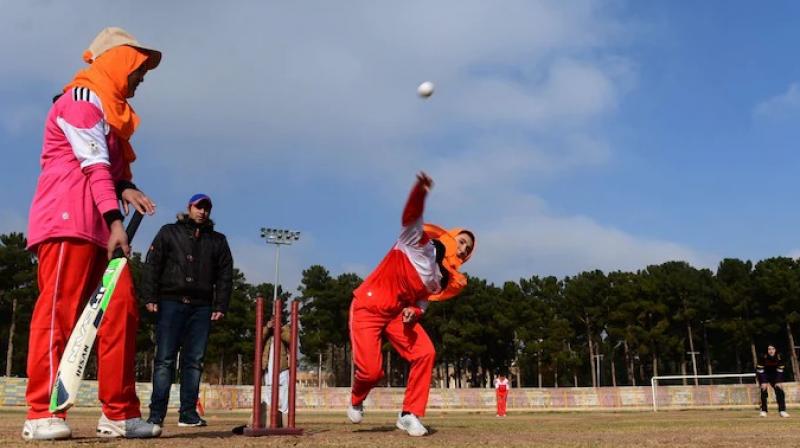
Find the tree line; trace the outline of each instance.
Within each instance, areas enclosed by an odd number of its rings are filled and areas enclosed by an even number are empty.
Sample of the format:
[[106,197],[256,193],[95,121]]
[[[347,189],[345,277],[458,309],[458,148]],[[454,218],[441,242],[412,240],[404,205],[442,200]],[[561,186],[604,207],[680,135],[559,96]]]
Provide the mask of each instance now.
[[[800,260],[776,256],[754,263],[737,259],[724,259],[713,272],[678,260],[649,266],[635,272],[589,270],[569,277],[534,276],[498,285],[473,276],[462,294],[453,300],[431,304],[422,321],[438,351],[434,379],[440,387],[485,387],[499,372],[510,374],[515,384],[530,387],[646,385],[653,375],[753,372],[757,358],[769,342],[777,346],[787,359],[787,371],[796,377],[799,369],[794,337],[800,318]],[[301,368],[324,375],[328,386],[349,386],[352,376],[347,315],[353,291],[363,280],[353,272],[334,276],[323,266],[315,265],[305,270],[296,294],[278,289],[283,301],[297,300],[301,302],[300,323]],[[0,234],[0,349],[3,354],[0,373],[10,376],[25,376],[28,326],[38,292],[36,281],[36,258],[25,250],[24,234]],[[273,284],[251,284],[237,269],[229,312],[223,320],[214,324],[208,346],[204,381],[222,384],[251,384],[254,343],[255,297],[260,293],[266,298],[265,315],[271,314]],[[142,308],[137,345],[137,380],[149,381],[152,373],[155,319]],[[407,366],[385,343],[386,385],[404,386]],[[135,281],[141,277],[141,254],[134,254],[130,262]],[[86,375],[91,378],[97,369],[90,363]]]

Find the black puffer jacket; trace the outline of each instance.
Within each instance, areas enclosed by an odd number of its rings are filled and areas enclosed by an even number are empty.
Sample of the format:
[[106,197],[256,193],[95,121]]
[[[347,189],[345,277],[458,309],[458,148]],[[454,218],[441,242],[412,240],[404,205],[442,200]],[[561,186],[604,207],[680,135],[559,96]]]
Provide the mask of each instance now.
[[205,304],[212,304],[215,311],[227,312],[232,289],[233,261],[228,243],[224,235],[214,230],[212,221],[199,226],[185,215],[179,215],[176,223],[164,225],[157,234],[147,254],[143,275],[142,287],[144,299],[149,303],[156,303],[161,300],[173,300],[200,305]]

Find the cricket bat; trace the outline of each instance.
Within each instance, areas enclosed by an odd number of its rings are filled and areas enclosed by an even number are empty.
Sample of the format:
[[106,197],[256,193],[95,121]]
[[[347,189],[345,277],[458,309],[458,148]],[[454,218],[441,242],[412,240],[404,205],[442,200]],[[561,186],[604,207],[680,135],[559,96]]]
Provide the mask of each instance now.
[[[51,413],[62,412],[70,408],[75,403],[80,385],[96,336],[97,332],[109,303],[113,295],[117,282],[127,265],[128,260],[124,255],[120,247],[113,254],[104,273],[100,283],[89,299],[71,334],[61,358],[56,377],[52,389],[49,409]],[[126,229],[129,245],[132,240],[144,215],[137,211],[133,215]]]

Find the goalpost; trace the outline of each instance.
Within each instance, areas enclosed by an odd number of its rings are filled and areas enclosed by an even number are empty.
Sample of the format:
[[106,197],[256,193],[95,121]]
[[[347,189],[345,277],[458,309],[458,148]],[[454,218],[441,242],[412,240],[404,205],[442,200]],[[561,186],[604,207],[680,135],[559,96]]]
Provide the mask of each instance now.
[[745,373],[743,374],[723,374],[701,375],[665,375],[655,376],[651,378],[652,399],[653,405],[653,411],[657,413],[657,397],[656,390],[659,380],[672,380],[695,379],[705,379],[728,378],[756,378],[756,373]]

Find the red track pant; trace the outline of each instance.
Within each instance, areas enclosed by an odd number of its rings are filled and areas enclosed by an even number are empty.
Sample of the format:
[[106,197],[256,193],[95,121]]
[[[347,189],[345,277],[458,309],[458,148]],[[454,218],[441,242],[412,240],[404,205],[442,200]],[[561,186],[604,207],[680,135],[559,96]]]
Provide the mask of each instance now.
[[383,378],[382,335],[386,336],[399,355],[410,362],[410,369],[403,406],[403,410],[420,417],[425,415],[435,357],[435,348],[420,323],[404,324],[399,310],[396,314],[387,315],[376,310],[361,306],[354,299],[350,309],[350,333],[354,363],[356,367],[352,389],[351,403],[357,405],[364,401],[372,388]]
[[497,405],[497,416],[506,416],[506,410],[508,391],[506,388],[499,388],[496,393]]
[[[104,250],[91,243],[73,239],[56,239],[40,244],[38,248],[38,282],[40,293],[31,318],[27,366],[28,380],[26,399],[29,406],[28,419],[51,417],[49,410],[50,393],[64,348],[89,295],[93,293],[102,277],[108,261]],[[99,329],[96,342],[97,354],[99,397],[104,413],[109,419],[116,420],[140,417],[140,404],[135,392],[135,338],[139,320],[134,288],[129,269],[125,268],[118,282]]]

